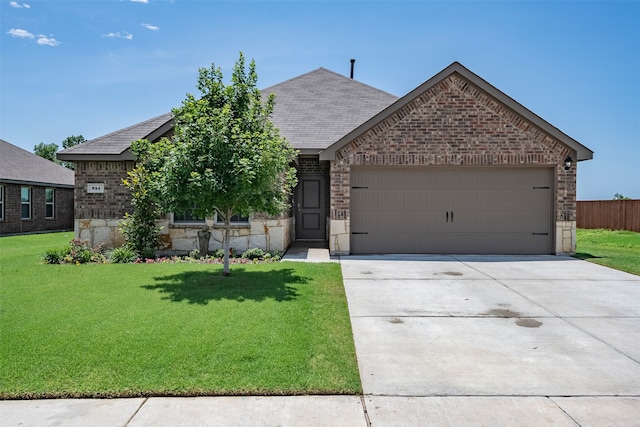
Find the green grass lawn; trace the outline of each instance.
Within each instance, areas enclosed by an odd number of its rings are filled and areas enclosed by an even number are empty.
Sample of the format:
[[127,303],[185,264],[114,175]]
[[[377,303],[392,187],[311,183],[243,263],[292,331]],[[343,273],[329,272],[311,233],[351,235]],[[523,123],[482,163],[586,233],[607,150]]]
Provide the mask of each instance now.
[[582,259],[638,275],[640,275],[640,233],[622,230],[618,231],[605,230],[601,229],[577,229],[577,246],[576,257]]
[[339,265],[284,262],[267,264],[231,265],[232,277],[222,277],[220,265],[183,264],[43,265],[40,256],[46,249],[61,247],[73,237],[72,233],[48,234],[0,238],[0,398],[149,396],[156,395],[287,394],[358,394],[361,388],[345,295]]

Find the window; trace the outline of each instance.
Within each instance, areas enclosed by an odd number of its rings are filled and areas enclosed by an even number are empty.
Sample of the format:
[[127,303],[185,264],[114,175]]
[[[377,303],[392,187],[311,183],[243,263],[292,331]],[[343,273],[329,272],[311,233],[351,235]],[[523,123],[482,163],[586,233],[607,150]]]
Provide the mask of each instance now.
[[25,220],[27,219],[31,219],[31,187],[21,187],[21,219]]
[[194,214],[193,209],[180,213],[173,213],[173,224],[201,224],[205,222],[204,218],[199,218]]
[[4,186],[2,185],[0,185],[0,220],[4,220]]
[[[249,217],[247,216],[243,216],[239,214],[233,214],[230,221],[231,225],[245,225],[249,224]],[[224,222],[216,213],[215,220],[216,225],[222,225],[225,223]]]
[[45,188],[45,216],[48,220],[54,218],[55,206],[55,192],[53,188]]

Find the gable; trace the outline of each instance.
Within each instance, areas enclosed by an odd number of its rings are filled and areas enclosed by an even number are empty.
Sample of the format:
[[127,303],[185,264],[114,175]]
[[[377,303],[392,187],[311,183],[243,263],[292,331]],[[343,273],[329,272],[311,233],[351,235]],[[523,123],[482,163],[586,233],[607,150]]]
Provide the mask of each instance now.
[[[502,155],[516,156],[520,144],[520,155],[531,155],[532,150],[542,154],[575,152],[579,161],[592,158],[593,152],[557,129],[459,64],[454,63],[340,140],[321,153],[320,160],[333,160],[368,140],[384,133],[388,144],[402,144],[409,149],[408,153],[416,154],[415,150],[429,148],[431,158],[424,164],[463,164],[464,160],[449,157],[446,163],[440,156],[464,154],[465,150],[476,152],[476,158],[473,164],[486,164],[503,163],[488,154],[499,155],[497,151],[502,150]],[[527,159],[532,163],[548,163],[541,158],[537,160]],[[478,151],[487,153],[482,159],[478,157]],[[393,136],[402,132],[402,138]],[[521,144],[527,140],[527,147]],[[435,152],[433,142],[437,142]],[[533,148],[531,144],[541,144]],[[517,159],[511,158],[510,163]]]

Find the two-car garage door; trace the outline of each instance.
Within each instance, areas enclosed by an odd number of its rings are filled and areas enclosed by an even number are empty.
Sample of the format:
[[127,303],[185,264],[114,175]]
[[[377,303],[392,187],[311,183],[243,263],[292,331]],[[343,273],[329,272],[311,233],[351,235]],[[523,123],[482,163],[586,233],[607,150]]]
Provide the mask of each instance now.
[[549,168],[395,167],[353,167],[351,176],[351,253],[437,253],[460,254],[548,254],[552,252],[553,169]]

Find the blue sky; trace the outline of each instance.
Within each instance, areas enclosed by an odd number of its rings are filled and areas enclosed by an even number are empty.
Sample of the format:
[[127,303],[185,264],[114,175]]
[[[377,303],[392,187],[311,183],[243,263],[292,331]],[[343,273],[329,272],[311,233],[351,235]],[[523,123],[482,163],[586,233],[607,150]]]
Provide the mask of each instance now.
[[194,93],[198,68],[215,63],[228,77],[240,51],[256,61],[260,87],[266,87],[323,66],[348,76],[351,58],[356,58],[355,79],[401,97],[456,60],[573,138],[595,151],[594,159],[578,164],[578,200],[611,199],[616,192],[640,200],[640,1],[338,1],[282,1],[110,0],[34,0],[0,1],[0,138],[30,151],[40,142],[60,144],[66,136],[82,134],[88,140],[164,113],[181,104],[187,92]]

